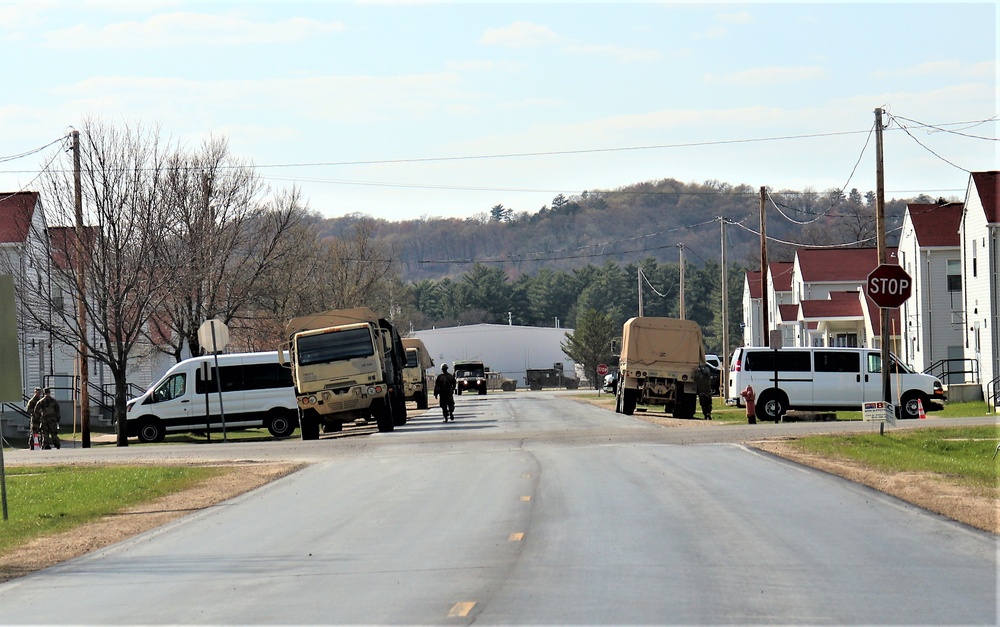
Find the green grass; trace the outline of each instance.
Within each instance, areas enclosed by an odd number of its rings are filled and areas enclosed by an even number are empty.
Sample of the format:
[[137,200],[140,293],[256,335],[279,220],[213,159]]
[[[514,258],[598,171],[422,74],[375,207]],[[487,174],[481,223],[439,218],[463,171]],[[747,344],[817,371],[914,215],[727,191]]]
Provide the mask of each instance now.
[[34,538],[61,532],[137,504],[185,489],[203,480],[229,471],[221,467],[155,466],[24,466],[8,468],[6,472],[8,520],[0,520],[0,556]]
[[809,436],[790,441],[790,445],[801,450],[825,456],[855,460],[882,471],[917,471],[937,473],[955,481],[983,489],[996,489],[998,485],[998,470],[1000,466],[1000,455],[993,459],[1000,437],[1000,425],[970,427],[947,427],[892,431],[884,435],[874,434]]

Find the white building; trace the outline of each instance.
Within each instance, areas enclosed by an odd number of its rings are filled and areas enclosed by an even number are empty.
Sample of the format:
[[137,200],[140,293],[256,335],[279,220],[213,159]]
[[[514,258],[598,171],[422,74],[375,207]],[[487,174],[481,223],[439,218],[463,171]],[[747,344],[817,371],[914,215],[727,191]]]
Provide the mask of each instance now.
[[446,363],[450,365],[457,360],[480,360],[494,372],[501,372],[507,377],[515,380],[520,388],[525,387],[526,369],[552,368],[555,363],[562,363],[568,375],[574,373],[575,365],[562,351],[561,344],[565,342],[567,333],[572,333],[574,329],[490,324],[476,324],[436,329],[416,331],[409,335],[422,340],[435,363],[434,370],[438,372],[441,365]]
[[996,407],[998,388],[1000,383],[1000,290],[1000,182],[1000,171],[971,173],[960,228],[964,309],[965,357],[978,361],[984,396],[990,405]]

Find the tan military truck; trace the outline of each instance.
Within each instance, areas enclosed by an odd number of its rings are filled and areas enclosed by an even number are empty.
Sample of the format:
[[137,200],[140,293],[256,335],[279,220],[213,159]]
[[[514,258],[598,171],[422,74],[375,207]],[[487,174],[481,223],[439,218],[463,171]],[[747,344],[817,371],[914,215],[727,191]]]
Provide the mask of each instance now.
[[402,343],[406,353],[406,365],[403,371],[404,387],[404,397],[406,401],[415,401],[418,409],[428,409],[428,392],[427,369],[435,365],[423,342],[418,338],[403,338]]
[[706,363],[701,327],[693,321],[668,318],[646,317],[630,318],[624,325],[619,368],[620,376],[616,394],[616,412],[632,416],[637,405],[663,405],[665,411],[677,418],[693,418],[697,407],[697,396],[695,374],[699,366]]
[[487,379],[487,390],[515,391],[517,386],[516,381],[508,378],[501,372],[495,372],[487,369],[486,375]]
[[[295,318],[288,322],[285,329],[287,340],[279,348],[279,362],[291,368],[299,412],[302,440],[318,439],[321,425],[325,432],[341,431],[344,423],[374,418],[380,431],[390,431],[406,422],[403,376],[406,357],[401,338],[393,325],[368,308],[336,310]],[[287,363],[283,351],[289,354]]]

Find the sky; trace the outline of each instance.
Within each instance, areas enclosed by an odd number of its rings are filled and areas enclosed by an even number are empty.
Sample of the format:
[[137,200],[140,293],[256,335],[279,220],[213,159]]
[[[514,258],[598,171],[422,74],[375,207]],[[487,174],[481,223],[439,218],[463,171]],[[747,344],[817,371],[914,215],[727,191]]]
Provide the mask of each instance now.
[[876,189],[875,109],[883,109],[886,199],[926,195],[963,200],[970,171],[998,170],[997,3],[803,3],[331,2],[90,1],[0,0],[0,42],[4,95],[0,100],[0,192],[37,189],[37,177],[55,148],[11,159],[58,140],[89,117],[118,125],[154,125],[162,134],[193,150],[211,138],[225,138],[233,155],[251,162],[275,191],[298,186],[310,209],[330,218],[357,213],[393,221],[482,215],[498,204],[518,212],[536,212],[555,198],[667,178],[689,183],[718,182],[786,190],[858,189],[862,194]]

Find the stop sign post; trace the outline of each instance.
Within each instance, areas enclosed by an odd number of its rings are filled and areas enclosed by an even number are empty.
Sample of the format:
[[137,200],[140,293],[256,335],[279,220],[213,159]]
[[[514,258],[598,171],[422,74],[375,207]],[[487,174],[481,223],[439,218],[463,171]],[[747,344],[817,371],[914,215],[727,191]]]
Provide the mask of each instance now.
[[868,275],[866,282],[866,293],[879,308],[892,309],[897,308],[911,296],[912,290],[912,279],[901,266],[890,264],[881,264]]

